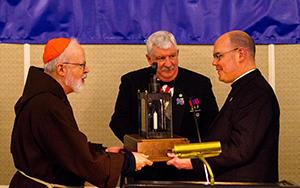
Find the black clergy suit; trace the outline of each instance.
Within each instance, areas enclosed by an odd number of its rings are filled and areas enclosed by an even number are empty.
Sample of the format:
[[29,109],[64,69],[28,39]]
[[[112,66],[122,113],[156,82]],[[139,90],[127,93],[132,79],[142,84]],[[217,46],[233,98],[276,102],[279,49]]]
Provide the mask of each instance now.
[[[212,89],[212,86],[209,78],[183,68],[179,67],[178,74],[175,80],[175,88],[172,100],[173,128],[173,133],[187,138],[192,142],[199,142],[194,117],[189,104],[189,98],[198,99],[199,103],[198,115],[197,119],[201,135],[205,133],[213,121],[218,111],[218,109]],[[115,111],[110,122],[110,126],[115,135],[122,141],[125,134],[138,134],[138,102],[137,93],[139,89],[142,92],[148,89],[148,85],[150,81],[150,73],[151,67],[140,69],[141,70],[134,71],[122,76],[118,97],[116,102]],[[177,173],[172,175],[168,172],[172,171],[170,170],[164,174],[162,167],[157,167],[157,171],[159,171],[164,175],[153,176],[153,179],[170,180],[185,180],[190,178],[191,176],[188,177],[180,176],[179,170],[176,170]],[[157,163],[154,163],[154,165],[150,167],[145,167],[140,171],[144,171],[151,168],[152,170],[156,168]],[[176,169],[176,167],[164,165],[169,169]],[[181,98],[183,98],[183,104],[181,99]]]
[[[278,182],[278,148],[279,126],[279,107],[278,102],[272,88],[263,77],[258,69],[256,69],[238,80],[232,84],[232,89],[226,101],[203,140],[206,141],[221,141],[222,152],[219,157],[207,158],[208,162],[212,168],[216,181],[251,182]],[[199,176],[204,176],[203,165],[197,160],[192,160],[194,169]]]

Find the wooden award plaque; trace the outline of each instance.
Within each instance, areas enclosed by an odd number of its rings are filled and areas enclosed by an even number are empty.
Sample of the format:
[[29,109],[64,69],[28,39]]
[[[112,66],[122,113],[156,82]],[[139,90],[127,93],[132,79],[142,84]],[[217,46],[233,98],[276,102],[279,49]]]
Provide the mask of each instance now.
[[130,151],[142,153],[146,155],[149,155],[149,159],[155,162],[160,161],[167,161],[171,159],[167,156],[167,152],[173,149],[174,145],[183,144],[188,144],[189,140],[186,138],[181,137],[177,135],[173,135],[173,138],[153,139],[147,139],[140,136],[136,134],[132,134],[128,135],[124,135],[124,149],[128,151]]

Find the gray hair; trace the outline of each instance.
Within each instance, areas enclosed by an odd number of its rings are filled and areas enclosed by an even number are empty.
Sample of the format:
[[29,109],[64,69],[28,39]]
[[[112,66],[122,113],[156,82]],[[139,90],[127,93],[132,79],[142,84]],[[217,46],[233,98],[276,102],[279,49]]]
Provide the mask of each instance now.
[[146,41],[145,39],[148,56],[149,55],[151,56],[153,52],[153,49],[154,45],[159,48],[167,50],[167,49],[171,47],[172,43],[175,47],[177,51],[177,43],[173,34],[167,31],[158,31],[154,33],[150,35],[150,36]]
[[68,52],[73,49],[74,46],[78,44],[79,44],[76,38],[71,38],[71,40],[69,44],[65,50],[58,56],[54,59],[49,62],[44,64],[44,71],[49,73],[53,73],[56,69],[56,65],[61,62],[68,62],[69,60]]

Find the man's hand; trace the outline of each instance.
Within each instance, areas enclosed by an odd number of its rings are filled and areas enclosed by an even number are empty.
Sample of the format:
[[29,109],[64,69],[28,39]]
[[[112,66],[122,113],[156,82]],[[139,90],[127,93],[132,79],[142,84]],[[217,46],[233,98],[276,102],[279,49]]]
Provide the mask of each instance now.
[[192,164],[190,159],[180,159],[173,153],[168,153],[167,155],[172,158],[171,160],[167,161],[167,165],[172,165],[176,167],[176,168],[180,170],[183,169],[188,170],[192,170],[193,168]]
[[136,167],[135,171],[141,170],[143,167],[147,165],[152,166],[153,162],[147,159],[148,157],[150,157],[143,154],[135,152],[132,152],[135,158],[136,163]]
[[117,146],[115,147],[111,147],[106,149],[105,151],[108,152],[117,153],[121,150],[125,148],[122,146]]

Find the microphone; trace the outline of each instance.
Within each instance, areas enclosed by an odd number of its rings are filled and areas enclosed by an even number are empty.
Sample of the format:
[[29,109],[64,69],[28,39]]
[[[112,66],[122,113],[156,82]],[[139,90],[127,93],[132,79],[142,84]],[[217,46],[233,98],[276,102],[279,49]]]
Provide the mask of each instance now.
[[152,93],[158,93],[160,88],[160,84],[158,83],[156,74],[158,65],[157,66],[157,62],[153,62],[151,68],[150,72],[150,76],[149,91]]
[[[178,145],[174,145],[174,147],[171,151],[179,158],[188,158],[192,159],[197,158],[201,161],[203,162],[205,174],[207,182],[208,183],[210,182],[211,185],[214,185],[214,176],[211,168],[205,158],[219,156],[222,151],[220,141],[211,142],[207,142],[201,143],[201,138],[195,111],[194,108],[192,97],[189,97],[189,103],[193,112],[193,114],[196,126],[199,142],[199,143],[182,144]],[[208,172],[210,176],[210,180],[209,182]]]

